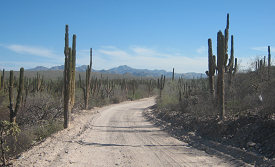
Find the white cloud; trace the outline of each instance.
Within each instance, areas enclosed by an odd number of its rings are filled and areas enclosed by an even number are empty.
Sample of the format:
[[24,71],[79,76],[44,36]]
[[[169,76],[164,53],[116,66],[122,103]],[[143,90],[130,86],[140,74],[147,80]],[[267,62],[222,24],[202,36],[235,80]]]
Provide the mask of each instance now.
[[[93,59],[94,64],[93,65],[93,69],[107,69],[121,65],[126,65],[130,66],[134,68],[145,69],[163,69],[167,71],[172,71],[173,67],[178,73],[191,72],[203,72],[207,70],[207,56],[203,57],[195,57],[191,58],[186,56],[179,56],[179,53],[168,53],[158,52],[158,50],[154,48],[153,49],[137,46],[128,48],[131,50],[127,51],[120,50],[116,48],[106,48],[106,50],[103,48],[95,52]],[[87,61],[89,57],[88,58],[88,54],[86,57]]]
[[[268,51],[268,47],[264,46],[262,47],[254,47],[250,49],[258,51],[263,51],[267,53]],[[271,52],[275,52],[275,48],[271,48],[273,47],[270,48]]]
[[15,52],[22,54],[29,54],[37,56],[45,57],[49,58],[53,58],[57,56],[51,52],[53,52],[52,50],[40,47],[31,46],[15,45],[7,45],[9,46],[4,46],[7,48]]
[[200,48],[196,50],[199,54],[202,54],[207,52],[207,47],[203,46],[200,47]]
[[[93,63],[92,68],[97,70],[113,68],[122,65],[127,65],[134,68],[143,69],[156,69],[170,71],[174,68],[177,73],[195,72],[199,72],[204,73],[207,69],[207,56],[191,55],[183,55],[185,54],[178,51],[168,50],[161,51],[157,48],[149,48],[137,46],[132,46],[124,50],[117,48],[113,46],[103,46],[98,49],[93,49]],[[8,70],[11,68],[15,70],[20,68],[21,66],[27,69],[29,68],[33,68],[37,66],[41,66],[50,67],[64,64],[64,55],[56,56],[58,55],[53,54],[53,50],[37,47],[31,46],[13,45],[5,46],[5,47],[15,52],[22,54],[29,54],[46,58],[48,60],[42,59],[42,62],[37,62],[37,60],[31,60],[26,58],[26,62],[22,62],[10,61],[0,62],[0,65],[2,69],[4,68]],[[81,50],[76,52],[76,65],[79,66],[84,65],[88,65],[90,60],[90,55],[89,50]]]

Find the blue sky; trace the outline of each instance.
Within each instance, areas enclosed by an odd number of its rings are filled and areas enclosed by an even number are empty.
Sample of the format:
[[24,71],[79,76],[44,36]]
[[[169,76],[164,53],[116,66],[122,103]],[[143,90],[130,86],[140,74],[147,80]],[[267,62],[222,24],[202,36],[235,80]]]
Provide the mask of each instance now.
[[1,22],[0,31],[0,69],[19,71],[20,66],[26,69],[38,66],[52,67],[64,64],[64,43],[65,25],[69,24],[69,39],[71,44],[73,33],[77,36],[76,48],[77,52],[77,66],[89,64],[89,49],[93,47],[93,68],[99,70],[112,68],[121,65],[125,65],[141,69],[163,69],[171,72],[173,67],[177,73],[196,72],[204,72],[208,69],[207,50],[207,40],[211,37],[213,44],[213,51],[216,55],[216,37],[219,30],[224,31],[226,24],[226,14],[230,13],[230,21],[229,34],[234,36],[235,57],[237,57],[243,68],[248,68],[251,60],[258,56],[267,55],[267,46],[271,45],[271,55],[275,55],[275,0],[269,0],[233,0],[229,1],[211,0],[194,0],[190,1],[178,0],[101,0],[80,1],[60,0],[55,1],[51,0],[28,1],[2,0],[0,4],[0,18]]

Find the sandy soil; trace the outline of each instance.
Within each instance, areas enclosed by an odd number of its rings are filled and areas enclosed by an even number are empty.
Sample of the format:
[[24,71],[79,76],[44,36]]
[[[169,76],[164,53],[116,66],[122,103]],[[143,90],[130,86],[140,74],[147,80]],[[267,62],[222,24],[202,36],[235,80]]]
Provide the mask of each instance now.
[[72,123],[70,128],[59,132],[28,151],[23,153],[19,158],[13,161],[14,166],[92,166],[237,166],[234,161],[230,161],[225,159],[208,154],[204,151],[196,149],[188,144],[170,136],[159,128],[147,121],[142,115],[142,111],[146,108],[154,104],[154,98],[148,98],[137,101],[126,102],[88,111],[83,111],[78,114],[74,114]]

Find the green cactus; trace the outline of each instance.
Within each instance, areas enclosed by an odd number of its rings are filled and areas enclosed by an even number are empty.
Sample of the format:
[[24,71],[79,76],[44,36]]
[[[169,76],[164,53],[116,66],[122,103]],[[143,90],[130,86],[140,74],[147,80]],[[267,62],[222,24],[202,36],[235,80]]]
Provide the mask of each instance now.
[[207,71],[206,72],[206,73],[209,78],[210,93],[213,99],[215,96],[215,92],[214,83],[215,67],[216,58],[217,57],[213,56],[212,47],[212,41],[210,37],[208,40],[208,66],[209,70]]
[[17,96],[16,105],[15,103],[15,108],[14,110],[13,96],[14,78],[14,74],[12,69],[10,72],[10,78],[9,91],[9,95],[10,107],[9,105],[10,111],[10,122],[16,123],[16,116],[20,109],[22,101],[24,85],[24,68],[20,68],[19,85]]
[[10,70],[9,86],[9,97],[10,107],[9,105],[10,113],[10,122],[12,122],[13,114],[14,112],[13,95],[14,79],[14,75],[13,70]]
[[113,90],[115,85],[114,81],[109,81],[108,76],[106,80],[105,79],[104,88],[105,89],[107,96],[107,98],[110,99],[110,94]]
[[155,80],[150,79],[152,80],[149,81],[148,79],[147,81],[146,85],[147,83],[148,93],[148,97],[150,97],[150,94],[151,96],[153,90],[156,86]]
[[3,75],[1,77],[1,90],[5,91],[4,90],[4,79],[5,69],[3,69]]
[[133,79],[130,81],[130,85],[132,89],[133,93],[133,98],[134,100],[136,96],[135,95],[137,87],[138,89],[139,84],[137,80]]
[[158,79],[158,88],[160,91],[160,99],[162,96],[162,90],[164,89],[165,81],[165,74],[164,76],[162,75],[161,74],[161,79]]
[[70,60],[71,64],[71,76],[70,91],[70,100],[71,98],[70,102],[71,108],[73,108],[75,101],[75,75],[76,71],[75,73],[76,59],[76,36],[74,33],[73,37],[72,50],[72,57],[71,57],[72,59]]
[[65,56],[64,73],[64,128],[69,128],[70,126],[70,118],[71,112],[70,97],[70,93],[71,73],[70,58],[72,56],[72,52],[70,47],[69,46],[68,29],[68,25],[66,25],[65,31],[65,43],[64,52]]
[[[230,73],[230,76],[234,70],[234,74],[236,73],[237,67],[237,59],[235,59],[235,67],[233,68],[234,59],[233,34],[231,37],[231,52],[230,59],[228,59],[228,53],[227,55],[228,46],[228,42],[229,22],[229,14],[227,14],[227,23],[225,31],[225,37],[222,32],[223,31],[219,31],[217,35],[217,66],[210,53],[209,56],[209,67],[208,76],[211,76],[210,73],[212,67],[217,70],[218,70],[218,74],[217,91],[219,104],[220,118],[224,120],[225,110],[225,97],[224,99],[225,91],[225,86],[224,79],[225,73]],[[214,88],[210,84],[210,89]],[[209,39],[208,42],[210,41]]]
[[[231,37],[231,53],[229,61],[229,67],[228,67],[229,69],[225,71],[227,72],[229,77],[228,80],[228,84],[230,87],[232,83],[232,79],[235,74],[236,74],[237,70],[237,58],[235,58],[235,63],[231,62],[232,60],[233,62],[234,56],[234,38],[232,34]],[[233,66],[234,64],[234,68]]]
[[173,68],[172,81],[174,81],[174,68]]
[[268,46],[268,80],[270,80],[270,73],[271,63],[271,59],[270,46]]
[[92,48],[90,48],[90,65],[87,66],[86,73],[86,80],[85,89],[84,87],[84,83],[82,83],[81,77],[80,73],[79,76],[80,88],[82,88],[84,94],[84,98],[85,110],[89,109],[88,108],[88,103],[89,97],[91,86],[91,78],[90,80],[91,75],[92,57]]

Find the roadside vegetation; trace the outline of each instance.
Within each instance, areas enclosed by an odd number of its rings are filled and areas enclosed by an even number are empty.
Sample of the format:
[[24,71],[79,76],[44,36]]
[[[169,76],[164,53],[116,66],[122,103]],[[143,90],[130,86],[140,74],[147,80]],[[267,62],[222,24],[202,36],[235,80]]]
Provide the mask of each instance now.
[[[36,72],[35,77],[24,77],[24,87],[22,97],[20,98],[21,104],[16,117],[16,123],[12,124],[7,124],[10,120],[10,101],[9,97],[10,83],[10,76],[7,77],[7,72],[1,72],[2,80],[0,95],[0,111],[1,131],[3,131],[3,136],[2,134],[4,152],[1,152],[1,155],[5,155],[6,159],[14,158],[22,152],[60,130],[64,129],[64,84],[63,77],[58,77],[55,79],[45,79],[43,75],[40,75],[40,72]],[[87,109],[85,106],[84,93],[82,87],[83,86],[86,87],[86,83],[82,81],[82,86],[80,84],[80,80],[76,78],[75,87],[75,101],[71,111],[73,113],[80,112],[85,109],[89,110],[95,107],[100,107],[125,101],[141,99],[142,98],[150,97],[157,94],[157,91],[152,89],[156,87],[157,81],[151,78],[135,79],[127,79],[120,75],[121,78],[114,79],[108,75],[100,75],[92,73],[91,78],[90,89]],[[15,107],[19,88],[19,77],[13,75],[13,88],[12,101]],[[11,127],[16,127],[17,133],[11,133]],[[151,90],[149,94],[149,86]]]
[[[151,112],[158,119],[163,120],[169,124],[171,132],[184,141],[190,141],[189,137],[182,135],[186,132],[211,140],[245,150],[249,152],[264,156],[272,161],[275,157],[275,88],[275,69],[271,62],[270,48],[268,45],[267,56],[259,56],[252,61],[250,68],[246,71],[238,71],[237,59],[233,62],[234,58],[233,35],[231,39],[231,50],[230,57],[227,53],[228,48],[227,43],[229,34],[223,36],[221,31],[218,32],[217,57],[212,54],[212,41],[208,39],[209,68],[206,72],[209,78],[195,78],[192,80],[178,79],[172,82],[166,83],[162,92],[162,96],[156,99],[156,104]],[[226,26],[225,34],[227,34],[229,26]],[[227,24],[230,24],[228,19]]]

